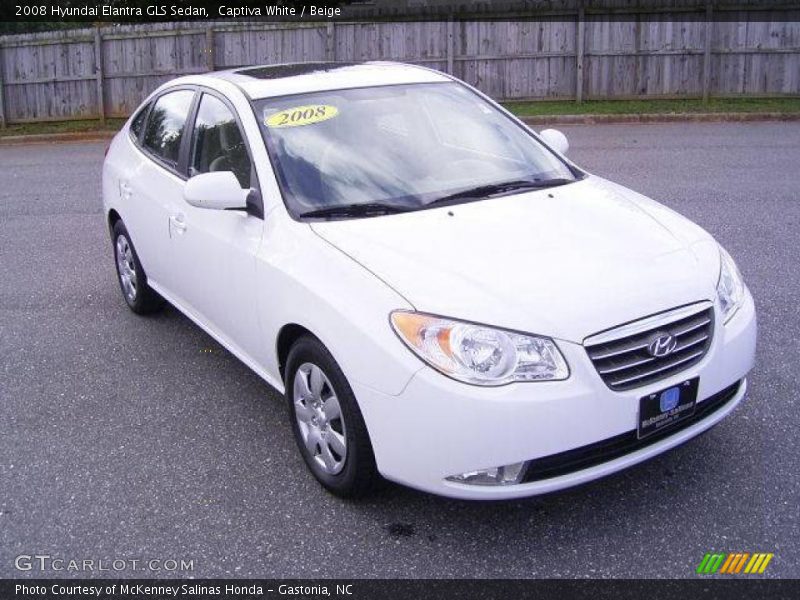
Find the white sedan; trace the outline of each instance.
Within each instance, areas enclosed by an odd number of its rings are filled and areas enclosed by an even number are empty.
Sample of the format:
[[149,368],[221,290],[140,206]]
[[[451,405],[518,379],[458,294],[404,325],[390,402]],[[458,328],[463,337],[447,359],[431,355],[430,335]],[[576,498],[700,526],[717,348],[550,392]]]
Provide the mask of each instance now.
[[690,439],[725,418],[744,397],[757,339],[754,303],[731,257],[700,227],[654,201],[583,170],[565,158],[567,139],[554,129],[536,134],[492,100],[456,79],[426,68],[390,63],[347,65],[309,63],[248,68],[179,78],[162,86],[144,102],[110,144],[103,170],[103,197],[123,297],[134,313],[150,313],[169,301],[285,396],[298,447],[311,473],[331,492],[348,497],[367,493],[381,477],[451,498],[494,499],[534,495],[582,483],[636,464]]

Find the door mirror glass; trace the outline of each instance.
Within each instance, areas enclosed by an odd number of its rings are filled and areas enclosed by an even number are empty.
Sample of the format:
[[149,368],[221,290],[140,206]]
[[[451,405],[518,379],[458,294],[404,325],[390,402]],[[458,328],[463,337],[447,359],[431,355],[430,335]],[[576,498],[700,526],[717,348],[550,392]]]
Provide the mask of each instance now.
[[566,154],[569,148],[569,143],[564,133],[556,129],[544,129],[539,134],[540,138],[552,149],[561,154]]
[[184,197],[187,203],[198,208],[224,210],[236,209],[243,210],[247,208],[247,197],[251,190],[242,188],[235,174],[231,171],[221,171],[198,174],[187,181],[184,190]]

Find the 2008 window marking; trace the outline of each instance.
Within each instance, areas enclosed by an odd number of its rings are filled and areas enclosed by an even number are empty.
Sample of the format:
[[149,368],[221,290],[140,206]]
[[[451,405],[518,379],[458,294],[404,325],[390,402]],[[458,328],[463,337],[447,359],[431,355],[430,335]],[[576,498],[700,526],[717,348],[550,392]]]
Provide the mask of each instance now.
[[287,109],[276,113],[268,117],[265,122],[268,127],[275,128],[289,127],[309,125],[333,118],[338,115],[338,107],[327,105],[306,105]]

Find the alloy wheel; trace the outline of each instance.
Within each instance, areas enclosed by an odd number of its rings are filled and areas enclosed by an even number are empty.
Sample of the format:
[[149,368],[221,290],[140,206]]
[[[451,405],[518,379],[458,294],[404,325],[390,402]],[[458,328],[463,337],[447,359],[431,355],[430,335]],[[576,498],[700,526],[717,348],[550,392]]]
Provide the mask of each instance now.
[[302,364],[296,371],[293,384],[292,402],[295,416],[304,445],[311,458],[322,471],[329,475],[335,475],[341,472],[344,467],[347,454],[346,428],[339,401],[327,375],[317,366],[308,362]]
[[119,278],[125,295],[127,300],[132,303],[136,300],[138,281],[132,249],[127,239],[124,235],[118,235],[116,242],[116,256]]

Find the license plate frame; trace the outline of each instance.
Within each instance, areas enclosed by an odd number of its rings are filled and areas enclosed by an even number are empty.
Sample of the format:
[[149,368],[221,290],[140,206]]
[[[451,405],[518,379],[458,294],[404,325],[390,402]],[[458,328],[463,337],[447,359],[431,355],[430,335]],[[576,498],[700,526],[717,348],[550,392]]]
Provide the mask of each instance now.
[[637,424],[637,439],[642,439],[671,428],[694,414],[696,407],[699,377],[695,377],[645,396],[640,397]]

